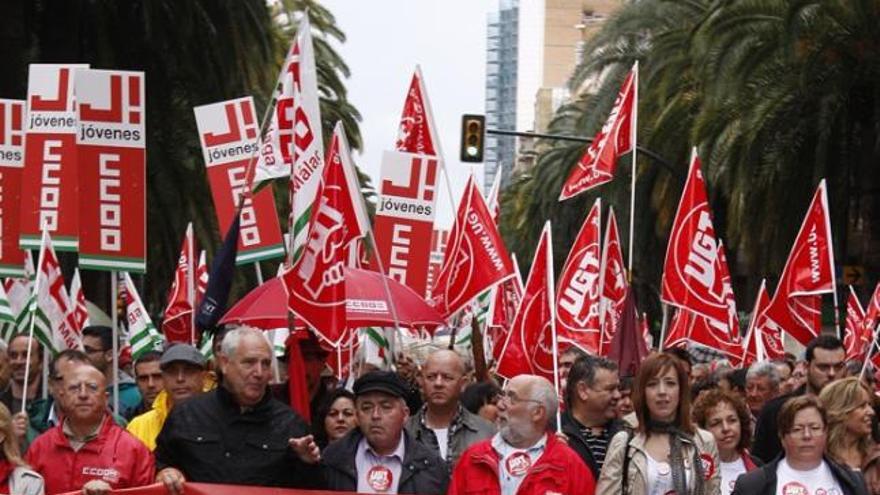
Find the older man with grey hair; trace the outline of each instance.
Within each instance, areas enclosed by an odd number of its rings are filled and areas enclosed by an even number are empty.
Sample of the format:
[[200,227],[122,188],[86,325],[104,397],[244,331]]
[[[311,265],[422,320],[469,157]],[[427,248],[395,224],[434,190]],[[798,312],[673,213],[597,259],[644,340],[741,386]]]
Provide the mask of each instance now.
[[778,369],[772,361],[760,361],[751,365],[746,375],[746,401],[753,417],[757,417],[764,405],[769,401],[779,395],[780,391],[780,377]]
[[454,470],[448,494],[453,495],[472,493],[511,495],[518,493],[564,493],[568,494],[593,493],[595,489],[594,477],[577,454],[548,430],[557,413],[558,399],[554,386],[545,378],[532,375],[520,375],[510,380],[502,393],[502,398],[498,405],[498,417],[496,424],[500,430],[491,438],[477,443],[464,452]]
[[319,461],[319,452],[305,422],[286,405],[272,398],[267,387],[272,374],[272,349],[264,333],[256,329],[241,327],[229,331],[223,339],[219,362],[223,380],[215,390],[192,397],[172,409],[158,437],[156,451],[157,482],[163,483],[171,494],[183,493],[183,481],[301,488],[320,488],[320,478],[313,475],[314,468],[306,465]]

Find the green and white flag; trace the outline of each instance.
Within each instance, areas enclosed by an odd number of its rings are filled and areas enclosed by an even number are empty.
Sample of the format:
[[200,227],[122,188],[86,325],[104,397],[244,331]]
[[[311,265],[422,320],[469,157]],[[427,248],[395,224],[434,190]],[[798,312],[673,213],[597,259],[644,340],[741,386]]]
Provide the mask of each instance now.
[[29,310],[33,332],[36,338],[53,354],[65,349],[82,349],[80,336],[76,331],[72,316],[72,305],[66,289],[59,262],[47,231],[43,230],[38,264],[33,289],[33,296],[30,302]]
[[163,346],[163,339],[152,322],[127,271],[124,275],[124,294],[126,306],[126,314],[129,330],[129,336],[132,353],[132,358],[135,362],[145,353],[151,351],[161,351]]
[[382,328],[376,327],[367,327],[360,330],[363,339],[362,342],[365,362],[376,365],[383,369],[390,369],[392,358],[390,350],[390,344],[387,334]]
[[3,341],[8,343],[11,337],[15,333],[16,327],[16,316],[13,312],[5,290],[2,283],[0,283],[0,337]]

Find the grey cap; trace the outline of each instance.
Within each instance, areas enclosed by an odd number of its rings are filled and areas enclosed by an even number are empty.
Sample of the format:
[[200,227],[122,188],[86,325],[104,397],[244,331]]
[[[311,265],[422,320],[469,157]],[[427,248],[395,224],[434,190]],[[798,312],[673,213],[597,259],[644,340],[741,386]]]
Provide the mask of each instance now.
[[188,344],[179,343],[171,346],[163,353],[160,359],[160,368],[164,370],[173,362],[182,362],[192,364],[204,369],[206,365],[206,360],[199,350],[193,346]]

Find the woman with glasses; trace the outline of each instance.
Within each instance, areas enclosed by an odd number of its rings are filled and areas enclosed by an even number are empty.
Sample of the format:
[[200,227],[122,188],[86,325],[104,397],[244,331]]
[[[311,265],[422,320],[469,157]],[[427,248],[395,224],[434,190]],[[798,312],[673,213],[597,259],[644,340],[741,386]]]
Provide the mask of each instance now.
[[44,485],[43,478],[25,464],[19,452],[18,442],[14,435],[11,414],[4,404],[0,404],[0,493],[19,495],[44,495]]
[[823,388],[818,398],[826,410],[828,426],[826,454],[833,460],[854,470],[861,470],[873,445],[871,436],[874,414],[871,393],[858,377],[850,377],[831,383]]
[[825,409],[816,397],[806,395],[790,399],[783,405],[778,416],[778,431],[783,450],[781,457],[758,469],[740,476],[737,480],[733,491],[733,495],[863,495],[867,493],[864,481],[858,474],[824,456],[828,433]]
[[691,420],[689,380],[683,363],[676,357],[666,354],[653,354],[642,363],[636,377],[633,395],[633,403],[638,422],[636,429],[617,433],[610,442],[600,476],[596,493],[600,495],[667,495],[719,495],[720,483],[718,451],[711,433],[697,428]]

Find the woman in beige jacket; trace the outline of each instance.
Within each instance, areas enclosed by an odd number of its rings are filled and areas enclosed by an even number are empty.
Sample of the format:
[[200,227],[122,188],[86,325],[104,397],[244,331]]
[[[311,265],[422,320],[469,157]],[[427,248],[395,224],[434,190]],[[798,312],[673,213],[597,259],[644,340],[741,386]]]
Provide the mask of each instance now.
[[683,365],[677,358],[663,353],[650,355],[642,364],[637,375],[633,397],[637,425],[614,436],[609,444],[596,491],[597,495],[720,495],[719,459],[716,444],[711,433],[697,428],[691,421],[689,381]]

